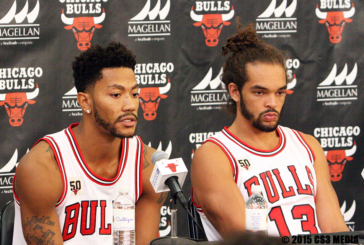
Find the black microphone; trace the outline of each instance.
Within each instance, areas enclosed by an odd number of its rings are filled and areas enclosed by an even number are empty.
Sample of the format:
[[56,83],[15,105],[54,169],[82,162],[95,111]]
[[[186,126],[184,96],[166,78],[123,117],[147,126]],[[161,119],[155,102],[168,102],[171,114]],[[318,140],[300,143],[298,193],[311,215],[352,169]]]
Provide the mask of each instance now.
[[[183,194],[183,189],[182,191],[181,185],[183,185],[185,179],[188,171],[182,159],[183,158],[172,159],[168,160],[168,154],[162,151],[155,151],[152,156],[152,162],[154,166],[153,172],[151,176],[150,180],[156,192],[161,192],[170,190],[172,198],[178,199],[182,206],[186,209],[188,209],[187,202]],[[165,185],[169,188],[166,190]]]

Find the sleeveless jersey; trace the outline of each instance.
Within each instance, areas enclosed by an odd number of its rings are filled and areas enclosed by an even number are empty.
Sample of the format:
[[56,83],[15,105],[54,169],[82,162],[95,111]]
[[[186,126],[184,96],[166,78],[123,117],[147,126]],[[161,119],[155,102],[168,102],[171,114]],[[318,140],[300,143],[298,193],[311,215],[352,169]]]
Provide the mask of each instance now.
[[[316,181],[316,175],[313,167],[314,161],[314,154],[299,132],[286,127],[278,126],[277,130],[280,140],[278,145],[274,150],[265,151],[253,148],[240,140],[235,136],[225,127],[222,131],[206,140],[205,142],[211,142],[219,146],[229,159],[233,172],[235,181],[246,203],[251,193],[251,187],[253,184],[262,186],[264,197],[268,203],[268,235],[273,236],[290,236],[300,234],[312,234],[320,232],[317,220],[315,203]],[[221,236],[209,221],[200,206],[195,205],[200,215],[208,240],[222,240]]]
[[[129,195],[135,203],[141,195],[142,191],[142,162],[143,144],[140,138],[137,136],[122,139],[122,147],[117,175],[112,179],[106,179],[95,175],[85,162],[75,137],[71,129],[78,124],[73,124],[66,129],[54,134],[48,135],[38,141],[46,141],[52,149],[60,170],[62,176],[63,188],[63,192],[55,207],[58,215],[64,243],[66,245],[74,245],[85,244],[89,245],[112,244],[113,205],[113,201],[118,195],[118,186],[125,185],[129,187]],[[20,210],[21,203],[14,190],[15,210],[15,217],[13,245],[26,245],[23,235],[21,223]]]

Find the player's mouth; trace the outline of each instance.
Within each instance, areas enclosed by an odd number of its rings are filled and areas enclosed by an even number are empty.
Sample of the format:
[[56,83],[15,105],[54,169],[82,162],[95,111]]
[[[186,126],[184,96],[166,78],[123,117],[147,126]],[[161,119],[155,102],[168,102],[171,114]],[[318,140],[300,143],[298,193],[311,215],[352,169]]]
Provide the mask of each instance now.
[[118,121],[121,123],[125,126],[128,127],[134,127],[136,125],[137,119],[135,117],[131,116],[128,116]]

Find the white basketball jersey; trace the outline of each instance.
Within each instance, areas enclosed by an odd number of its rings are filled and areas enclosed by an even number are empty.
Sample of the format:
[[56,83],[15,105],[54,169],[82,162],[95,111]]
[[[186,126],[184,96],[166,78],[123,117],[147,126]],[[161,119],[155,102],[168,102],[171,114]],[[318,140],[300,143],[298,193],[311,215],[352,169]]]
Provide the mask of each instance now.
[[[282,126],[278,126],[277,130],[280,140],[278,145],[275,149],[267,151],[255,149],[240,140],[229,131],[227,127],[217,134],[207,140],[219,146],[229,159],[234,175],[234,179],[246,203],[251,193],[251,187],[253,184],[262,186],[264,198],[268,201],[268,235],[273,236],[290,236],[300,234],[320,233],[317,220],[315,203],[316,183],[316,175],[313,167],[314,161],[314,154],[299,132]],[[206,233],[209,240],[222,240],[220,235],[209,221],[200,206],[195,205],[200,215]]]
[[[143,144],[141,140],[138,136],[123,139],[119,166],[117,174],[113,179],[106,179],[95,175],[85,162],[75,137],[71,129],[78,124],[73,124],[66,129],[54,134],[48,135],[38,141],[45,140],[53,150],[56,159],[63,179],[63,193],[56,205],[56,210],[58,215],[64,243],[68,245],[74,245],[85,244],[89,245],[112,244],[113,207],[113,201],[118,195],[118,186],[125,185],[129,187],[129,195],[135,203],[141,195],[142,191],[142,162]],[[26,245],[23,235],[21,223],[20,210],[20,204],[21,202],[14,191],[15,207],[15,217],[13,245]]]

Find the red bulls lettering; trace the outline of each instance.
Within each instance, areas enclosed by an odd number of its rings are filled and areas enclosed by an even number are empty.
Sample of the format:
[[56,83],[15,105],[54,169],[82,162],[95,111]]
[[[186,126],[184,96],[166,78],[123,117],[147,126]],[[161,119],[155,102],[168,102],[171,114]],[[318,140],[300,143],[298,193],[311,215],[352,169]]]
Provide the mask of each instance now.
[[[279,197],[277,189],[272,178],[272,175],[270,171],[266,171],[265,173],[261,173],[260,175],[261,181],[262,179],[267,195],[268,199],[270,203],[273,203],[279,200]],[[267,177],[268,177],[270,184],[270,186],[268,184]],[[272,191],[273,189],[274,194],[272,194],[271,189],[272,187]],[[271,186],[271,188],[269,187]]]
[[333,43],[338,43],[341,41],[342,37],[342,32],[346,23],[348,23],[352,22],[352,19],[349,19],[354,15],[355,11],[355,8],[353,2],[352,4],[352,8],[348,11],[341,11],[325,12],[321,12],[317,4],[316,13],[317,17],[321,19],[318,23],[325,24],[326,24],[326,26],[330,36],[330,41]]
[[170,81],[168,78],[168,84],[164,87],[157,87],[141,88],[139,92],[139,96],[140,104],[144,113],[144,118],[149,121],[153,120],[156,118],[157,114],[157,110],[161,99],[165,99],[169,96],[165,95],[169,90],[171,85],[170,86]]
[[[65,219],[62,234],[64,242],[73,238],[78,230],[78,226],[80,211],[81,207],[81,215],[80,219],[81,223],[80,232],[83,235],[91,235],[95,233],[97,221],[100,225],[99,234],[104,235],[111,235],[111,224],[106,224],[105,214],[106,210],[106,200],[101,200],[99,201],[84,201],[70,205],[65,208]],[[96,210],[100,208],[102,209],[100,211]]]
[[227,21],[230,20],[234,15],[234,8],[232,7],[230,12],[227,14],[209,14],[199,15],[194,12],[193,7],[191,8],[190,15],[192,19],[192,20],[196,21],[195,26],[201,26],[202,29],[205,37],[205,42],[207,46],[212,47],[216,46],[217,45],[219,41],[219,37],[223,26],[227,26],[231,24],[231,23]]
[[21,126],[23,122],[23,117],[27,108],[28,104],[33,104],[37,102],[33,99],[37,97],[39,93],[38,83],[36,89],[32,92],[18,92],[14,93],[0,94],[0,106],[4,106],[10,119],[9,120],[10,125],[14,127]]
[[[288,169],[292,175],[292,178],[296,184],[297,188],[295,192],[294,187],[290,186],[287,187],[287,184],[283,183],[286,181],[281,177],[280,171],[277,169],[270,170],[259,174],[259,176],[263,184],[267,198],[270,203],[274,203],[279,201],[280,197],[277,191],[281,191],[283,198],[287,198],[298,195],[312,195],[312,188],[314,188],[314,181],[311,170],[307,167],[305,168],[310,184],[305,184],[305,189],[301,186],[303,186],[297,174],[295,166],[287,166]],[[251,195],[251,185],[260,185],[259,180],[257,176],[254,176],[248,180],[244,182],[244,186],[247,191],[249,196]],[[279,184],[279,187],[276,183],[273,178],[274,173],[275,178]]]
[[[98,204],[98,202],[96,201],[83,201],[81,204],[82,208],[81,225],[81,234],[84,235],[90,235],[94,234],[95,230],[96,216],[96,208]],[[90,214],[88,214],[88,210],[90,206]]]
[[105,18],[105,12],[103,9],[103,13],[98,17],[80,17],[70,18],[66,17],[63,9],[61,18],[64,24],[69,25],[63,28],[67,29],[65,30],[70,30],[72,29],[74,34],[77,41],[77,46],[79,50],[83,51],[88,49],[91,45],[91,40],[93,36],[95,29],[99,29],[102,28],[102,25],[98,25],[103,22]]
[[329,165],[330,177],[331,181],[336,182],[336,181],[340,181],[342,177],[342,173],[345,166],[347,162],[353,160],[353,157],[350,157],[355,153],[356,149],[356,144],[354,141],[354,145],[351,149],[347,150],[331,150],[324,153],[326,153],[326,157]]

